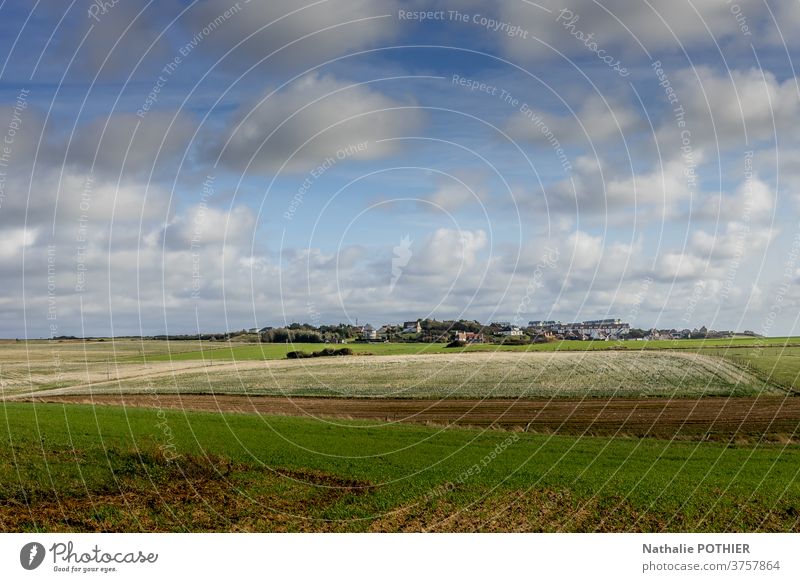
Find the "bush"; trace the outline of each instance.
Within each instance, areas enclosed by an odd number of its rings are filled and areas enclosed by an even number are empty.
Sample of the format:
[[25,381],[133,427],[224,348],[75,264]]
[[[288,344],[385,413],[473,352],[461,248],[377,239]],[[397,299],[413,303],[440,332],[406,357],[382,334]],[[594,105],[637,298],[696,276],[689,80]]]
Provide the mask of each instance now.
[[303,351],[291,351],[286,354],[287,359],[294,359],[318,357],[347,356],[355,354],[351,348],[342,348],[338,349],[330,348],[324,348],[324,349],[310,353]]
[[452,341],[445,346],[448,348],[457,348],[464,347],[466,346],[466,342],[459,340],[454,340]]

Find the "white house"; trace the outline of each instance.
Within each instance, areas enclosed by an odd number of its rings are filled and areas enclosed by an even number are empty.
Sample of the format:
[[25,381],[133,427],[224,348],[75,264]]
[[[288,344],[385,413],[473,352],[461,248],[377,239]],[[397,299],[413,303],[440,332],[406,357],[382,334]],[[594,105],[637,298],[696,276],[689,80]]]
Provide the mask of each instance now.
[[519,336],[523,336],[523,331],[517,326],[507,326],[502,329],[499,333],[499,335],[508,337]]
[[403,333],[414,333],[418,334],[422,332],[421,326],[419,320],[416,321],[404,322],[403,327]]
[[377,339],[377,332],[370,324],[366,324],[363,328],[361,336],[363,340],[369,341],[373,341]]

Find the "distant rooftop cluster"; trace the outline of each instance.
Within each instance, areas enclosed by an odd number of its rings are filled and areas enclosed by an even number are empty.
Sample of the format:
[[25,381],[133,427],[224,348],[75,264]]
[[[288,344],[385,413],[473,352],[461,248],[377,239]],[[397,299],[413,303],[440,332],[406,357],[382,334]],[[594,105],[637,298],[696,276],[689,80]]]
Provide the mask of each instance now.
[[[280,328],[267,327],[253,328],[232,333],[258,334],[262,341],[278,342],[287,341],[320,341],[338,343],[349,341],[382,342],[396,341],[401,342],[416,341],[421,342],[456,341],[465,343],[514,342],[524,343],[563,340],[603,341],[634,340],[654,340],[733,337],[736,332],[709,330],[705,327],[691,329],[638,329],[618,318],[605,318],[573,322],[564,322],[557,320],[532,320],[525,326],[506,321],[495,321],[487,324],[468,320],[450,320],[420,319],[376,326],[370,324],[356,325],[343,323],[317,326],[296,323]],[[742,335],[757,335],[746,331]]]
[[588,320],[583,322],[563,323],[559,321],[529,321],[529,328],[540,333],[564,336],[567,339],[588,339],[595,340],[620,339],[630,333],[631,328],[629,324],[615,318]]

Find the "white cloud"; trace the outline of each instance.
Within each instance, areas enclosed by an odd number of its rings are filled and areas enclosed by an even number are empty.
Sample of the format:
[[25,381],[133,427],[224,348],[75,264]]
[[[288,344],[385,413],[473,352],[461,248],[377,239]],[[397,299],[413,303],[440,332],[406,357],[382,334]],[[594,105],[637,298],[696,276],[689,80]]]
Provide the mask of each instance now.
[[[800,103],[796,80],[792,77],[781,82],[769,71],[753,69],[718,72],[706,66],[698,66],[674,72],[675,92],[686,112],[686,129],[690,132],[693,148],[746,149],[753,149],[755,142],[766,141],[797,142],[797,134],[792,130],[800,112]],[[672,117],[667,117],[664,124],[658,131],[663,152],[675,151],[681,146],[680,131]]]
[[[538,4],[547,10],[522,2],[503,2],[499,18],[522,27],[531,34],[527,39],[506,36],[502,41],[507,52],[515,58],[526,60],[556,55],[553,51],[539,44],[537,38],[570,56],[591,55],[583,41],[574,37],[573,30],[581,31],[586,35],[591,34],[598,47],[624,62],[633,55],[642,55],[642,45],[649,51],[670,50],[700,46],[714,46],[715,42],[737,43],[745,46],[759,37],[742,35],[735,15],[731,13],[729,4],[716,0],[677,0],[661,3],[630,2],[625,0],[606,0],[602,4],[591,0],[543,0]],[[737,4],[750,19],[751,24],[766,22],[763,6],[758,0],[740,0]],[[568,30],[562,24],[571,22],[574,28]]]
[[246,249],[254,242],[254,237],[256,221],[253,211],[248,207],[239,205],[229,210],[222,209],[196,203],[174,218],[166,231],[168,245],[173,248],[178,249],[196,248],[200,246],[214,246],[221,250],[230,245],[239,245]]
[[166,169],[174,171],[181,157],[187,154],[195,125],[188,115],[181,113],[150,111],[143,119],[133,114],[119,113],[93,121],[79,127],[73,139],[68,143],[59,145],[59,149],[64,148],[68,149],[67,164],[80,168],[92,168],[96,171],[116,175],[148,177],[151,172]]
[[[307,0],[271,0],[267,2],[241,2],[241,9],[224,21],[204,40],[200,50],[210,47],[220,56],[224,55],[223,66],[252,65],[269,55],[266,67],[304,67],[317,65],[321,62],[377,43],[393,37],[396,29],[394,20],[386,15],[396,14],[396,3],[391,0],[330,0],[323,2]],[[183,23],[190,37],[225,14],[232,6],[228,0],[203,0],[191,9]]]
[[756,175],[750,179],[742,182],[733,194],[727,195],[721,193],[705,195],[694,215],[695,217],[706,220],[738,221],[760,225],[770,220],[775,206],[775,196],[771,187]]
[[682,280],[699,279],[710,274],[708,272],[709,264],[707,260],[687,252],[673,251],[668,251],[659,258],[657,272],[661,280]]
[[[630,139],[631,135],[643,127],[640,119],[632,107],[597,95],[592,95],[576,110],[574,115],[565,116],[555,115],[535,108],[531,109],[533,115],[536,115],[562,145],[598,146],[603,142],[613,139],[619,140]],[[548,137],[543,133],[542,126],[535,123],[525,114],[517,113],[509,123],[506,130],[512,137],[548,146]]]
[[438,175],[435,180],[435,190],[424,199],[431,204],[422,203],[419,207],[438,213],[443,209],[448,212],[453,212],[465,208],[479,209],[481,205],[485,203],[489,195],[485,182],[485,176],[478,172],[471,170],[461,170],[451,175]]
[[[64,33],[55,36],[57,49],[51,53],[50,58],[75,58],[79,68],[90,78],[97,74],[101,79],[111,76],[125,79],[134,73],[134,68],[140,59],[149,64],[160,62],[169,54],[169,45],[165,37],[158,38],[163,29],[159,22],[166,23],[177,14],[178,4],[170,0],[158,3],[158,7],[129,2],[104,3],[93,0],[78,0],[66,14]],[[53,11],[53,18],[59,12]]]
[[3,245],[0,245],[0,260],[7,261],[11,259],[19,259],[24,248],[32,246],[36,241],[38,234],[38,229],[15,228],[0,231],[0,237],[2,237]]
[[477,230],[473,231],[444,228],[437,228],[424,243],[421,250],[412,257],[408,265],[408,274],[414,276],[434,276],[438,278],[451,279],[479,263],[478,255],[488,244],[488,234],[483,230]]
[[394,152],[397,147],[391,142],[378,142],[384,139],[407,135],[420,127],[422,113],[412,108],[414,104],[390,98],[373,87],[348,83],[326,76],[308,75],[279,92],[265,95],[260,99],[239,109],[229,124],[230,131],[223,139],[213,138],[207,152],[213,157],[222,150],[222,162],[233,169],[270,173],[285,164],[285,171],[307,171],[322,164],[331,157],[337,164],[337,151],[363,144],[360,148],[343,155],[344,159],[367,160],[380,158]]
[[[576,161],[573,176],[545,188],[550,211],[566,214],[574,214],[579,217],[610,213],[612,219],[630,220],[628,215],[635,212],[642,219],[662,218],[674,215],[680,205],[693,195],[693,186],[687,178],[687,168],[683,159],[676,157],[655,165],[650,170],[637,173],[622,172],[612,164],[589,156],[580,156]],[[702,160],[702,152],[696,152],[695,159]]]
[[692,233],[689,245],[691,252],[700,257],[704,257],[709,260],[743,258],[753,256],[764,249],[774,236],[774,232],[765,228],[752,229],[749,225],[738,222],[728,222],[722,232],[709,233],[703,230],[698,230]]

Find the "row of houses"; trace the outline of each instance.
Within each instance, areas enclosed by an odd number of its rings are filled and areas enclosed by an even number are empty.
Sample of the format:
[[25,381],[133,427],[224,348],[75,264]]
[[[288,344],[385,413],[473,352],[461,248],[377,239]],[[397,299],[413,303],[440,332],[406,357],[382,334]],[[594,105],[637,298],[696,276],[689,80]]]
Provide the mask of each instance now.
[[[725,331],[709,330],[704,326],[699,329],[695,328],[691,330],[687,328],[679,330],[677,329],[652,329],[648,331],[644,338],[649,340],[702,339],[717,339],[734,337],[737,332],[729,331]],[[758,336],[754,332],[747,330],[741,335],[754,336]]]
[[[556,320],[537,320],[528,322],[528,326],[524,328],[505,321],[493,322],[485,326],[479,331],[452,330],[448,327],[440,327],[433,329],[429,326],[423,327],[421,320],[403,322],[402,324],[387,324],[376,328],[369,324],[361,326],[350,326],[349,338],[356,337],[363,341],[391,341],[397,339],[408,339],[412,336],[419,341],[447,341],[454,340],[469,343],[484,343],[488,337],[503,338],[521,338],[527,334],[536,341],[546,341],[551,339],[600,340],[635,339],[648,340],[669,340],[703,338],[719,338],[734,337],[736,332],[709,330],[704,326],[698,329],[638,329],[632,330],[629,324],[615,318],[566,323]],[[229,332],[229,336],[245,333],[263,335],[273,331],[274,327],[265,327],[244,329],[239,332]],[[324,341],[335,343],[345,342],[348,338],[339,334],[324,334]],[[742,335],[757,336],[756,332],[746,331]]]
[[[318,330],[325,342],[342,343],[355,337],[363,341],[385,341],[414,339],[418,341],[446,341],[455,340],[467,343],[485,343],[487,338],[504,339],[521,339],[527,335],[535,341],[547,341],[553,339],[598,340],[639,339],[644,340],[669,340],[699,338],[722,338],[736,336],[733,331],[708,330],[705,326],[698,329],[632,329],[628,323],[616,318],[609,318],[566,323],[556,320],[530,320],[527,327],[521,327],[506,321],[496,321],[484,326],[476,322],[458,322],[453,330],[447,322],[425,321],[407,321],[400,324],[387,324],[376,328],[369,324],[358,326],[347,325],[333,326],[334,330]],[[230,337],[237,334],[269,334],[275,328],[267,327],[244,329],[239,332],[229,332]],[[293,324],[288,328],[313,333],[318,333],[317,328],[306,325]],[[743,335],[758,336],[753,331],[744,331]],[[474,331],[463,330],[471,325]],[[343,334],[338,328],[347,328]]]
[[617,318],[608,318],[578,322],[564,323],[555,320],[545,321],[529,321],[529,330],[535,334],[559,336],[569,339],[580,339],[603,340],[621,339],[630,333],[630,325]]
[[[405,322],[401,325],[383,325],[377,328],[369,324],[354,328],[362,341],[389,341],[410,334],[418,336],[424,335],[420,320],[418,320]],[[448,339],[453,339],[470,343],[485,343],[485,335],[480,333],[461,331],[454,331],[452,332],[446,332],[443,337],[439,337],[436,333],[431,333],[428,339],[433,340]]]
[[[574,323],[563,323],[559,321],[531,321],[526,329],[508,322],[495,322],[486,327],[486,332],[452,331],[430,339],[451,339],[468,343],[484,343],[487,335],[497,336],[505,338],[521,338],[527,334],[533,337],[558,337],[567,339],[596,340],[604,340],[621,339],[630,333],[630,325],[618,319],[600,319]],[[402,325],[383,325],[377,329],[368,324],[358,329],[362,341],[389,341],[405,334],[422,334],[421,322],[417,320],[403,323]]]
[[420,320],[409,322],[404,322],[402,326],[390,325],[384,325],[376,329],[370,324],[355,328],[355,331],[360,334],[361,339],[367,341],[387,341],[402,334],[420,334],[422,331]]

